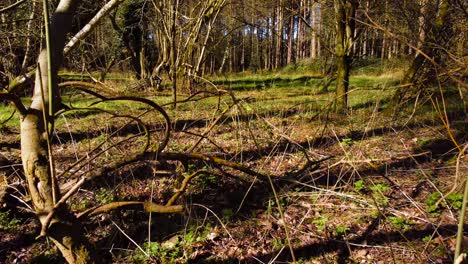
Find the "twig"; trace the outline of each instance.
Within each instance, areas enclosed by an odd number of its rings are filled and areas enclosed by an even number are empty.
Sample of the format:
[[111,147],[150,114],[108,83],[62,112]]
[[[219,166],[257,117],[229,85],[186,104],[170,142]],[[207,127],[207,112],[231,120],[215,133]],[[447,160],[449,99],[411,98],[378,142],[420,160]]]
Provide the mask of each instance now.
[[[159,154],[159,158],[165,160],[177,160],[181,161],[192,160],[200,160],[214,164],[229,167],[236,170],[243,172],[251,176],[258,176],[265,180],[266,176],[260,173],[255,171],[244,165],[217,157],[212,156],[199,153],[189,153],[167,152],[163,152]],[[148,152],[144,155],[148,158],[154,157],[156,153]]]
[[166,204],[166,206],[170,206],[174,204],[174,203],[182,194],[186,189],[189,182],[195,177],[201,174],[205,174],[210,173],[206,170],[198,170],[190,175],[185,177],[181,184],[180,188],[177,191],[169,200]]
[[[462,202],[463,202],[462,207],[460,212],[458,228],[457,233],[456,245],[455,256],[455,260],[458,260],[459,257],[461,252],[461,248],[463,237],[463,232],[465,220],[465,216],[468,202],[468,177],[465,176],[466,180],[465,181],[465,185],[464,194]],[[464,155],[464,153],[467,148],[468,144],[464,147],[462,154],[461,152],[457,160],[457,173],[458,175],[459,167],[459,161],[460,157]],[[465,256],[466,258],[466,253]]]
[[273,192],[278,209],[278,211],[280,215],[283,222],[285,232],[288,245],[292,259],[293,263],[296,263],[296,260],[294,252],[292,245],[290,236],[289,231],[289,227],[286,221],[277,193],[272,181],[271,176],[268,175],[268,180],[270,184],[270,186]]
[[24,116],[27,115],[27,111],[24,105],[19,97],[9,92],[1,92],[0,95],[0,100],[6,100],[12,102],[13,104],[20,114],[20,115]]
[[[435,204],[436,208],[439,204],[439,203],[446,199],[449,195],[453,193],[457,188],[459,186],[458,183],[460,176],[459,170],[460,168],[460,161],[467,149],[468,145],[468,144],[466,144],[462,151],[459,154],[457,158],[456,165],[455,177],[454,184],[450,191],[449,191],[438,200]],[[462,181],[460,184],[461,184],[464,182]]]
[[201,207],[205,209],[214,215],[215,217],[220,223],[225,230],[227,234],[228,234],[231,239],[233,239],[232,235],[230,233],[227,228],[221,220],[212,210],[205,206],[201,204],[198,204],[194,203],[193,205]]
[[233,104],[227,108],[213,121],[209,127],[205,129],[205,130],[201,136],[194,145],[191,146],[187,152],[190,153],[196,148],[207,135],[209,133],[213,130],[213,129],[230,109],[237,104]]
[[129,236],[113,221],[111,219],[112,224],[115,225],[118,230],[134,244],[141,252],[143,252],[144,255],[148,258],[150,257],[147,252],[146,252]]
[[25,0],[20,0],[12,4],[1,9],[0,10],[0,14],[8,11],[16,7],[25,2],[27,1]]

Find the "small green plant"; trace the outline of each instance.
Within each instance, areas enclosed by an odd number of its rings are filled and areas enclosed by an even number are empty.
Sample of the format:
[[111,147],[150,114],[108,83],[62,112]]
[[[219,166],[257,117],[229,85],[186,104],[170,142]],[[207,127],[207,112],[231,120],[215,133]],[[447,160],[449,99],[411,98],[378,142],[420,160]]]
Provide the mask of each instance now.
[[388,202],[388,198],[382,193],[384,192],[390,189],[390,188],[388,185],[382,184],[379,183],[370,187],[371,190],[375,199],[376,203],[382,206],[387,206],[389,201]]
[[433,192],[435,193],[431,193],[426,199],[425,202],[428,207],[427,208],[427,212],[432,216],[436,216],[440,214],[439,206],[436,204],[438,200],[439,200],[441,196],[440,193],[436,192]]
[[0,212],[0,229],[2,229],[6,231],[13,231],[18,229],[20,224],[20,220],[13,218],[10,217],[10,212],[8,211],[4,212]]
[[409,230],[412,224],[409,220],[401,217],[391,216],[390,216],[386,219],[388,219],[392,226],[393,226],[398,229],[400,229],[404,231]]
[[343,225],[339,225],[335,227],[334,233],[336,236],[340,236],[347,235],[345,234],[349,231],[349,227]]
[[282,240],[284,239],[278,238],[274,238],[272,241],[273,247],[277,249],[282,248],[285,244],[286,243]]
[[84,211],[89,205],[89,201],[85,199],[81,199],[83,200],[80,200],[75,203],[71,203],[71,207],[73,211]]
[[354,183],[354,187],[357,192],[360,192],[364,190],[365,188],[364,182],[363,180],[359,180],[355,182]]
[[302,258],[299,258],[296,262],[296,264],[301,264],[305,263],[306,260],[305,259],[301,257]]
[[453,208],[457,209],[461,209],[461,208],[463,204],[463,195],[460,193],[451,193],[453,194],[449,194],[446,199],[451,205]]
[[[164,247],[161,243],[157,242],[153,242],[149,243],[145,243],[142,248],[145,249],[148,256],[154,259],[160,261],[157,263],[177,263],[178,258],[179,258],[183,255],[183,251],[178,243],[170,247]],[[138,263],[146,263],[148,257],[139,250],[137,250],[133,260]]]
[[318,231],[324,231],[326,228],[326,223],[328,222],[328,218],[325,216],[321,217],[317,219],[315,219],[311,222],[316,226]]
[[390,189],[390,187],[388,185],[382,184],[379,183],[379,184],[374,185],[369,188],[374,192],[384,192]]
[[208,188],[208,187],[216,185],[218,182],[218,177],[212,174],[206,174],[204,173],[202,174],[196,178],[195,177],[194,183],[204,189]]
[[353,140],[351,138],[343,138],[341,141],[342,144],[348,146],[354,145],[352,144],[354,143]]
[[99,203],[104,204],[106,204],[114,201],[115,199],[115,197],[112,191],[104,189],[105,188],[100,188],[96,195],[96,199]]
[[162,243],[158,242],[144,243],[142,249],[147,253],[145,254],[140,250],[136,250],[132,260],[138,263],[146,263],[148,258],[146,254],[158,263],[186,263],[187,259],[186,258],[192,254],[194,249],[194,246],[205,241],[208,235],[212,230],[211,225],[207,224],[202,230],[201,232],[195,227],[190,227],[183,237],[179,235],[172,237],[176,239],[170,239]]
[[430,243],[431,242],[433,237],[431,236],[433,235],[428,235],[424,237],[423,237],[422,241],[426,243]]
[[463,195],[458,193],[453,193],[448,195],[441,203],[437,204],[441,197],[441,194],[438,192],[433,192],[435,193],[431,193],[426,199],[425,202],[428,207],[427,208],[427,212],[432,216],[436,216],[440,215],[441,211],[441,207],[448,204],[455,209],[459,209],[462,207],[463,201]]

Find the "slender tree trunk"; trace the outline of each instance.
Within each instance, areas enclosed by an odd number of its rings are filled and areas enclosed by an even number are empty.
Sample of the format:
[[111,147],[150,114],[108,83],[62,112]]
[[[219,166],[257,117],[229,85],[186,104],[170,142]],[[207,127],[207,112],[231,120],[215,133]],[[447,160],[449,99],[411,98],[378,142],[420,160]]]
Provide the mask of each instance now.
[[26,47],[25,54],[23,59],[22,66],[21,65],[22,72],[25,72],[28,62],[30,58],[31,43],[32,37],[31,35],[32,31],[33,22],[35,17],[36,9],[37,2],[32,0],[31,13],[29,17],[29,20],[27,24],[27,32],[28,36],[26,42]]
[[276,69],[275,68],[275,59],[276,51],[275,53],[276,43],[276,36],[277,32],[276,28],[277,24],[277,13],[274,8],[273,11],[273,16],[271,26],[270,45],[270,60],[269,58],[270,70]]
[[[60,102],[59,92],[57,86],[53,85],[50,90],[53,93],[49,101],[48,59],[47,50],[44,44],[38,59],[38,68],[36,75],[34,90],[31,103],[26,115],[21,117],[21,143],[22,161],[30,195],[35,210],[43,227],[46,231],[46,236],[52,240],[69,263],[95,263],[94,255],[90,252],[91,248],[84,235],[83,229],[75,217],[65,205],[54,209],[55,204],[60,197],[59,189],[49,162],[50,158],[47,147],[47,136],[48,122],[44,122],[43,115],[48,116],[49,105],[53,105],[53,110],[56,111]],[[73,15],[79,1],[73,0],[62,0],[58,5],[50,23],[50,34],[53,41],[50,51],[53,59],[50,64],[52,66],[50,70],[52,78],[56,81],[58,68],[62,61],[66,35],[71,27]],[[52,220],[48,224],[47,215],[54,211]]]
[[223,54],[224,54],[219,68],[218,71],[219,74],[222,74],[226,60],[229,56],[229,52],[230,48],[231,47],[227,46]]
[[177,84],[178,72],[177,57],[178,52],[177,45],[176,28],[177,20],[177,14],[179,7],[179,0],[176,0],[174,4],[173,5],[172,13],[171,26],[171,61],[172,71],[171,69],[172,78],[173,108],[176,109],[177,107]]
[[277,68],[281,67],[282,59],[281,61],[282,56],[281,52],[282,48],[283,34],[283,15],[282,0],[278,0],[277,5],[278,3],[277,10],[277,30],[275,56],[275,68]]
[[418,22],[419,30],[418,28],[419,34],[419,36],[417,44],[417,48],[422,48],[422,44],[425,42],[426,34],[426,27],[425,23],[426,17],[428,14],[428,0],[420,0],[419,5],[420,3],[420,13],[418,18]]
[[317,57],[321,57],[321,48],[322,34],[323,34],[322,30],[323,26],[322,24],[323,22],[322,15],[323,9],[322,11],[322,6],[319,2],[317,5],[318,5],[315,11],[316,11],[317,21],[318,21],[317,30],[317,40],[316,45],[317,45],[316,49],[317,53]]
[[353,38],[355,29],[355,22],[354,18],[358,3],[357,1],[347,0],[334,0],[335,13],[336,19],[336,46],[335,51],[337,63],[336,97],[335,111],[340,112],[345,112],[347,108],[347,97],[349,82],[349,75],[353,42]]
[[289,23],[288,32],[288,38],[287,57],[287,64],[290,64],[292,61],[293,42],[294,34],[294,16],[291,15]]
[[241,49],[241,62],[240,60],[241,67],[241,71],[244,72],[246,67],[245,66],[245,40],[244,33],[242,30],[241,36],[242,40]]
[[359,54],[363,57],[367,57],[367,43],[368,31],[369,30],[365,29],[363,35],[361,49],[361,53]]
[[258,55],[258,52],[257,54],[254,47],[255,39],[254,32],[255,28],[254,25],[255,23],[253,14],[251,14],[251,23],[249,35],[250,39],[250,67],[255,69],[252,70],[256,71],[258,67],[258,62],[254,60],[256,59]]
[[[442,0],[439,5],[432,30],[431,36],[425,36],[425,42],[422,43],[421,50],[426,55],[422,55],[421,52],[416,52],[416,55],[410,67],[406,72],[401,82],[403,85],[410,84],[416,89],[420,87],[417,80],[423,80],[430,72],[435,73],[431,70],[425,71],[429,67],[429,62],[426,57],[427,56],[432,58],[437,64],[440,57],[437,53],[437,49],[431,44],[427,43],[429,37],[432,43],[436,43],[441,46],[444,38],[442,31],[447,22],[447,18],[449,13],[450,4],[448,0]],[[405,95],[410,89],[407,87],[396,89],[389,106],[386,112],[393,115],[396,111]],[[422,77],[420,73],[424,74]]]
[[312,25],[311,32],[312,36],[311,37],[310,57],[314,60],[317,56],[317,31],[317,25],[316,27],[317,21],[317,10],[316,3],[314,2],[312,3],[311,12],[311,22],[312,20],[311,27]]
[[297,62],[301,59],[302,41],[302,33],[303,27],[302,25],[303,23],[301,19],[298,19],[297,26],[297,33],[296,48],[295,61]]

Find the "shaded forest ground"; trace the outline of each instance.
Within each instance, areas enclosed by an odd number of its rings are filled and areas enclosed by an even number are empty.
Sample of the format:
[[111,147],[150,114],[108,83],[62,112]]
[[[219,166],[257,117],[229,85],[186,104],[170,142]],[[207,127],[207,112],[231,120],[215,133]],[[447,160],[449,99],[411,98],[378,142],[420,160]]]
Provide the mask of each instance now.
[[[351,77],[350,110],[347,115],[336,115],[331,111],[334,92],[319,90],[321,78],[302,74],[238,75],[212,80],[218,91],[209,85],[197,88],[212,92],[229,91],[220,96],[201,93],[188,102],[180,103],[176,110],[166,106],[172,120],[172,136],[166,151],[187,152],[203,134],[203,139],[194,151],[222,157],[245,165],[271,178],[271,182],[257,180],[253,183],[241,180],[240,173],[233,170],[220,170],[203,162],[157,164],[153,162],[142,162],[122,168],[86,185],[69,203],[76,212],[107,202],[126,200],[153,201],[164,204],[180,181],[180,175],[204,168],[211,172],[195,178],[187,191],[177,203],[186,205],[185,213],[173,215],[151,215],[137,211],[124,211],[101,215],[90,219],[85,227],[104,260],[123,263],[286,263],[291,261],[290,244],[298,263],[451,263],[461,196],[458,189],[437,205],[440,196],[449,192],[460,177],[466,177],[468,171],[466,159],[458,159],[458,151],[429,100],[420,100],[418,104],[401,110],[395,119],[383,113],[392,90],[401,76],[398,72],[369,75],[356,73]],[[53,145],[58,173],[94,148],[110,146],[100,157],[92,160],[69,177],[77,177],[79,171],[98,168],[138,150],[143,143],[142,127],[135,123],[127,124],[123,114],[141,115],[157,141],[161,136],[162,118],[138,103],[110,102],[87,108],[94,99],[68,90],[64,95],[65,104],[79,109],[65,113],[58,118]],[[63,261],[58,253],[48,249],[47,241],[35,242],[40,226],[21,201],[29,201],[24,189],[20,162],[18,121],[15,117],[0,126],[0,176],[16,191],[5,199],[15,205],[14,209],[3,204],[0,210],[0,262],[35,263]],[[448,89],[444,96],[453,136],[458,144],[467,144],[466,114],[456,90]],[[128,90],[129,80],[106,80],[106,85],[119,93],[144,96],[163,105],[171,102],[169,91]],[[13,110],[0,105],[0,120],[6,120]],[[121,113],[121,118],[113,117],[99,109]],[[124,144],[112,147],[116,141],[133,138]],[[180,94],[181,101],[189,95]]]

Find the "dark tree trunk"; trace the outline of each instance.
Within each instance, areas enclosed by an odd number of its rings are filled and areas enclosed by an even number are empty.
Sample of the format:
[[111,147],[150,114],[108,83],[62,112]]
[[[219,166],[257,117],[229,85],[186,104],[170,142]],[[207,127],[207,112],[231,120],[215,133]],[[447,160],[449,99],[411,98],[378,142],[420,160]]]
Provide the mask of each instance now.
[[358,5],[358,1],[342,0],[335,0],[334,4],[336,20],[336,43],[335,52],[337,63],[336,97],[335,111],[340,112],[346,112],[347,108],[347,96],[349,84],[349,74],[351,61],[351,57],[355,27],[355,22],[354,18]]

